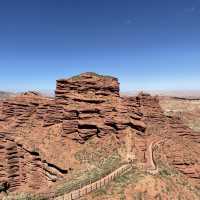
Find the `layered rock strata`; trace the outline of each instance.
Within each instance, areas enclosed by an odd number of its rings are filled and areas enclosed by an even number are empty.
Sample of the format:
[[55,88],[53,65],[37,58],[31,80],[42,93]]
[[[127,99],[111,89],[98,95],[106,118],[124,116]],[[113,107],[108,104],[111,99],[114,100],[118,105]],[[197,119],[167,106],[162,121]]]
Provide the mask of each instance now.
[[147,125],[146,134],[152,137],[157,138],[157,140],[163,141],[162,151],[162,155],[166,158],[167,162],[173,166],[178,170],[196,182],[200,183],[200,160],[198,154],[200,147],[200,133],[195,132],[184,124],[180,118],[176,117],[168,116],[164,115],[164,113],[159,104],[159,97],[153,97],[148,94],[140,93],[137,97],[138,103],[140,104],[141,110],[144,115],[144,120]]
[[[108,76],[103,76],[92,73],[85,73],[78,76],[67,79],[58,80],[55,93],[55,98],[50,98],[44,97],[34,92],[28,92],[12,98],[2,101],[1,112],[0,129],[1,133],[0,144],[0,160],[2,161],[0,167],[1,171],[0,178],[0,182],[8,181],[11,191],[19,190],[25,186],[32,190],[37,190],[43,184],[56,181],[68,172],[72,167],[65,158],[67,151],[70,151],[68,144],[70,140],[80,144],[84,143],[92,137],[101,138],[107,135],[115,134],[118,138],[125,133],[128,127],[139,140],[144,133],[146,128],[140,108],[136,98],[122,98],[119,94],[119,83],[116,78]],[[139,159],[144,159],[144,145],[137,145]],[[55,157],[55,148],[59,151]],[[54,145],[51,139],[55,140]],[[51,143],[55,147],[50,147]]]
[[88,140],[92,138],[103,141],[105,136],[114,135],[121,142],[128,131],[132,136],[132,141],[128,149],[134,148],[135,156],[137,161],[145,163],[147,160],[147,152],[149,141],[156,140],[165,140],[161,148],[163,154],[167,162],[186,175],[193,180],[200,180],[200,160],[198,156],[200,145],[199,133],[193,131],[182,123],[179,118],[165,116],[160,106],[158,97],[153,97],[147,94],[142,93],[135,97],[120,97],[118,80],[114,77],[98,75],[94,73],[86,73],[67,79],[58,80],[56,85],[55,98],[50,98],[44,97],[34,92],[28,92],[12,98],[0,102],[0,183],[9,182],[9,191],[19,191],[26,190],[36,191],[43,185],[49,186],[54,182],[65,177],[71,167],[72,169],[75,161],[72,162],[75,149],[78,148]]
[[67,173],[67,170],[62,170],[47,162],[41,158],[40,154],[36,151],[31,151],[25,147],[21,144],[15,141],[13,137],[8,133],[0,132],[0,162],[1,160],[0,169],[0,178],[1,184],[6,182],[9,186],[9,191],[11,192],[16,190],[20,188],[25,188],[28,190],[38,190],[44,184],[47,179],[51,181],[55,181],[59,178],[62,178],[63,174]]

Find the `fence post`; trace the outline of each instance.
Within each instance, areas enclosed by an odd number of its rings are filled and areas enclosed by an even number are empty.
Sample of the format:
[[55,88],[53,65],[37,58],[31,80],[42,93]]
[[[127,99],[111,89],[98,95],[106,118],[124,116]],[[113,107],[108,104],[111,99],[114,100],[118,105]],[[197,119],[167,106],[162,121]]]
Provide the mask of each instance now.
[[79,197],[81,197],[81,182],[80,184],[79,193]]
[[90,189],[92,192],[92,182],[90,178]]
[[71,200],[73,200],[73,196],[71,192]]

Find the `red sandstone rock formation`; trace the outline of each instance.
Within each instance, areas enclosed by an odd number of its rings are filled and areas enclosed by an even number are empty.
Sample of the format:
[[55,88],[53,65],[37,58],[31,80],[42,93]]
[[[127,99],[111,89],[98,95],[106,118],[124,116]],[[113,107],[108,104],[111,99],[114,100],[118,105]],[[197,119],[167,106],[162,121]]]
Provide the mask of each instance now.
[[[0,127],[1,136],[0,141],[0,160],[4,163],[0,166],[1,170],[0,181],[7,180],[10,185],[10,191],[20,190],[26,186],[32,190],[37,190],[42,184],[44,185],[49,182],[55,181],[62,177],[72,167],[68,162],[66,153],[69,149],[68,144],[70,139],[82,144],[91,137],[101,138],[107,135],[122,135],[128,126],[140,138],[144,132],[146,127],[142,119],[142,115],[138,103],[135,98],[121,98],[119,94],[119,84],[117,79],[112,77],[98,75],[94,73],[85,73],[78,76],[67,79],[58,80],[54,99],[45,98],[34,92],[27,92],[18,96],[6,100],[2,103]],[[138,145],[138,155],[144,154],[144,148]],[[50,131],[55,133],[50,135]],[[59,157],[54,155],[59,153]],[[54,141],[50,140],[52,136]],[[58,152],[54,152],[57,148]]]
[[[57,81],[56,96],[55,100],[57,105],[63,107],[60,114],[63,126],[63,131],[62,136],[72,138],[82,143],[89,138],[95,135],[98,137],[100,137],[106,134],[114,133],[117,134],[128,126],[141,131],[144,131],[145,127],[144,123],[141,122],[140,119],[132,119],[127,112],[125,103],[123,99],[119,97],[119,84],[117,79],[112,77],[106,76],[101,76],[94,73],[84,73],[79,76],[73,77],[69,79],[62,79]],[[138,113],[137,106],[133,112]],[[133,105],[131,110],[134,110],[134,105]]]
[[147,94],[141,93],[136,97],[141,107],[141,110],[144,115],[144,120],[147,125],[146,134],[152,137],[156,137],[161,139],[165,138],[166,139],[162,147],[162,153],[166,158],[168,163],[172,165],[181,172],[198,183],[200,182],[200,159],[198,154],[200,147],[200,134],[194,131],[185,125],[183,123],[180,118],[176,117],[171,117],[165,116],[160,106],[158,97],[153,97]]
[[136,158],[138,162],[146,162],[147,158],[146,152],[148,148],[149,141],[153,138],[161,139],[166,138],[167,140],[162,147],[162,152],[165,156],[168,163],[174,166],[180,171],[189,177],[196,180],[200,180],[200,160],[198,156],[200,142],[199,135],[184,125],[181,120],[165,116],[159,105],[158,98],[142,93],[135,97],[120,97],[119,92],[119,84],[117,79],[112,77],[98,75],[94,73],[85,73],[78,76],[67,79],[58,80],[54,98],[50,98],[44,97],[34,92],[28,92],[12,98],[3,101],[0,105],[0,182],[8,181],[10,185],[10,191],[20,191],[27,190],[35,191],[39,189],[41,185],[51,185],[53,182],[63,178],[68,171],[76,164],[74,157],[75,149],[79,149],[88,140],[93,137],[103,141],[103,137],[110,135],[114,135],[120,140],[126,133],[126,129],[130,130],[134,137]]

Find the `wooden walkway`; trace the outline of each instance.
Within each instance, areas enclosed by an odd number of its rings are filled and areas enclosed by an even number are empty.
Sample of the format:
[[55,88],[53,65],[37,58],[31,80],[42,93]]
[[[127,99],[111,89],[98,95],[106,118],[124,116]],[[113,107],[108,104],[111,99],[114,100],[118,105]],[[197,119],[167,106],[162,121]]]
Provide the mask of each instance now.
[[[123,165],[109,174],[105,176],[94,182],[92,182],[86,185],[65,194],[61,196],[55,197],[54,197],[50,195],[49,199],[60,200],[73,200],[80,199],[81,197],[86,195],[90,193],[103,187],[109,183],[117,177],[128,171],[132,168],[132,164],[130,163],[128,163]],[[147,162],[148,167],[146,169],[149,173],[154,174],[158,173],[158,168],[154,160],[153,155],[153,150],[154,146],[159,145],[159,143],[162,141],[152,141],[149,146],[147,150],[148,160],[148,164]],[[4,197],[3,200],[13,200],[16,198],[8,197]]]
[[117,177],[121,175],[126,172],[132,168],[132,165],[130,164],[125,164],[108,175],[93,183],[91,183],[77,190],[75,190],[62,196],[55,198],[55,200],[74,200],[78,199],[83,196],[89,194],[91,192],[101,188],[108,184],[110,182]]
[[[79,188],[79,189],[72,190],[72,191],[65,194],[61,196],[55,197],[54,195],[56,194],[52,193],[44,194],[30,196],[30,199],[40,199],[40,197],[42,198],[54,200],[72,200],[81,199],[79,198],[90,193],[93,191],[94,191],[103,187],[109,183],[117,177],[128,171],[132,168],[132,165],[129,163],[123,165],[109,174],[94,182],[92,182]],[[21,199],[25,200],[26,198],[27,197],[22,197],[22,198],[15,196],[7,196],[2,199],[3,200],[12,200]]]

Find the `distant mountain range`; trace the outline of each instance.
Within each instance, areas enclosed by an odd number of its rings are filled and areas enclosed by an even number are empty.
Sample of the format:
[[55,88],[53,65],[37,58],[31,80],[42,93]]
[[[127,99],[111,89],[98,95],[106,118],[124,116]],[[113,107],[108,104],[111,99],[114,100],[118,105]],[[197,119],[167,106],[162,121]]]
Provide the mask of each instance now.
[[[170,91],[158,90],[151,90],[145,91],[145,90],[142,92],[148,93],[152,95],[167,96],[171,97],[188,98],[196,98],[200,99],[200,90],[179,90],[175,91],[175,90]],[[5,99],[9,97],[17,95],[18,93],[13,92],[1,91],[0,92],[0,100]],[[142,91],[137,91],[121,92],[121,95],[124,96],[133,96],[137,95],[137,94]],[[40,91],[41,94],[45,96],[50,96],[50,97],[54,96],[54,91],[50,90],[43,90],[45,91]]]
[[17,94],[15,93],[3,91],[0,91],[0,100],[2,100],[12,96],[15,96]]
[[[142,92],[148,93],[152,95],[167,96],[173,97],[186,98],[200,98],[200,90],[174,90],[170,91],[158,90],[153,91],[155,90],[150,90],[148,91],[144,91]],[[132,91],[128,92],[121,92],[121,95],[130,96],[136,95],[141,91]]]
[[[0,100],[3,100],[10,97],[15,96],[22,93],[24,92],[12,92],[4,91],[0,91]],[[53,97],[54,95],[54,91],[50,90],[43,90],[39,91],[35,91],[37,92],[44,96]]]

